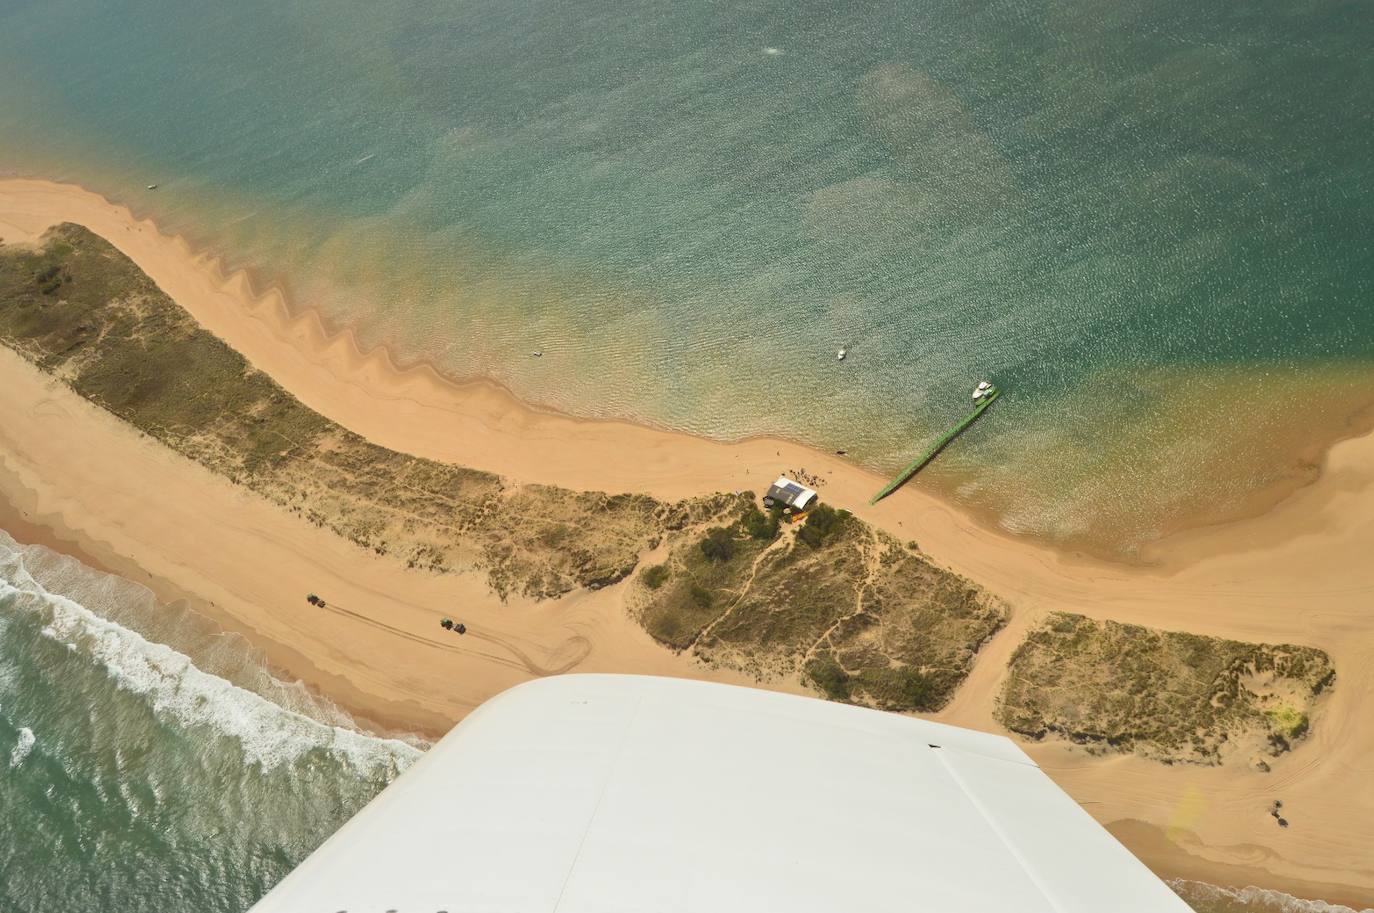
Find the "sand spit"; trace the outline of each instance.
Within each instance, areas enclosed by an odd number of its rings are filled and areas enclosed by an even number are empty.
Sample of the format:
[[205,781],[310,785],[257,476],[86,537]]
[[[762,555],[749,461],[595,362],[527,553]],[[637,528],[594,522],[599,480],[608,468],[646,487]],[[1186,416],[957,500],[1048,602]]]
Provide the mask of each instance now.
[[[412,570],[446,573],[476,570],[502,600],[516,593],[539,601],[615,585],[636,569],[641,556],[667,542],[671,552],[698,556],[692,568],[742,566],[753,548],[776,542],[751,576],[758,584],[731,604],[732,594],[692,584],[684,594],[694,612],[700,599],[729,614],[711,638],[730,636],[737,667],[763,679],[750,663],[765,655],[780,668],[766,677],[791,677],[821,639],[847,645],[841,656],[862,692],[888,709],[936,710],[968,675],[975,652],[1006,618],[977,587],[928,561],[844,511],[821,504],[799,525],[783,524],[780,512],[765,517],[754,492],[714,493],[667,503],[643,494],[576,492],[555,486],[509,482],[496,475],[382,449],[307,408],[194,320],[119,251],[83,227],[66,222],[45,232],[42,245],[0,248],[0,341],[89,401],[186,458],[378,556],[394,557]],[[553,665],[529,663],[532,674],[550,674],[574,667],[587,650],[576,649]],[[682,594],[685,575],[659,594]],[[329,600],[310,595],[308,605],[331,609]]]
[[[825,481],[822,496],[976,582],[1011,607],[1009,623],[981,650],[968,679],[937,718],[998,732],[993,706],[1014,647],[1051,610],[1244,641],[1314,646],[1329,654],[1339,682],[1315,712],[1311,735],[1264,774],[1244,765],[1168,765],[1136,757],[1093,758],[1069,743],[1028,744],[1027,750],[1081,803],[1164,873],[1234,884],[1228,873],[1244,872],[1246,882],[1358,906],[1373,903],[1374,721],[1359,709],[1374,680],[1374,437],[1351,438],[1329,451],[1321,478],[1259,518],[1175,536],[1162,545],[1156,568],[1123,567],[1071,556],[1003,535],[912,486],[872,509],[864,502],[882,481],[839,460],[789,443],[760,440],[721,444],[626,424],[584,421],[524,408],[493,384],[452,384],[424,366],[400,371],[383,350],[361,353],[348,333],[329,333],[313,313],[291,314],[279,293],[257,294],[243,274],[225,276],[213,261],[95,195],[74,187],[31,181],[0,181],[0,238],[30,241],[61,220],[84,224],[119,248],[200,322],[310,407],[374,443],[410,454],[573,489],[641,492],[664,500],[758,486],[781,469],[801,466]],[[266,651],[273,663],[370,719],[436,733],[500,688],[548,670],[629,671],[747,681],[744,675],[665,650],[629,618],[621,586],[540,603],[517,596],[503,605],[476,576],[421,573],[357,547],[177,456],[76,395],[8,350],[0,353],[0,495],[34,529],[46,530],[53,542],[157,590],[163,599],[186,598]],[[447,638],[431,623],[436,606],[463,616],[486,640]],[[1281,798],[1292,825],[1281,831],[1267,814],[1273,799]],[[331,596],[328,611],[304,604],[308,590]]]

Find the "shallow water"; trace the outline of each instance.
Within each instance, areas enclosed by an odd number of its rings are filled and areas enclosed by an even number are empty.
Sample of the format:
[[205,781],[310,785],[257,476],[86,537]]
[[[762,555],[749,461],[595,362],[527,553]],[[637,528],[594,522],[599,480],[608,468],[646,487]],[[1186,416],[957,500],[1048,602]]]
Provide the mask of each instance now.
[[491,374],[526,397],[585,415],[621,416],[720,437],[771,432],[842,450],[880,469],[901,465],[961,414],[979,377],[997,379],[1007,396],[921,480],[994,512],[1009,529],[1130,548],[1189,514],[1234,511],[1374,394],[1374,122],[1356,115],[1374,95],[1374,7],[1353,3],[1105,4],[1080,0],[903,3],[571,3],[258,0],[211,8],[159,0],[61,0],[0,8],[0,168],[79,180],[289,286],[297,298],[456,375]]

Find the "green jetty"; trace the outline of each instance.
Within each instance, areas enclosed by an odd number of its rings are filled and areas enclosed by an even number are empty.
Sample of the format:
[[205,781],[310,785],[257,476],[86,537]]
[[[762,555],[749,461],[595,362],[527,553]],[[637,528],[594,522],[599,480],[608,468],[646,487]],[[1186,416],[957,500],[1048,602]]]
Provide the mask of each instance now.
[[982,382],[974,392],[975,408],[963,419],[949,430],[926,451],[910,463],[890,482],[870,499],[869,504],[874,504],[891,494],[903,485],[921,469],[938,455],[946,446],[967,429],[992,403],[1001,394],[997,387],[987,382]]

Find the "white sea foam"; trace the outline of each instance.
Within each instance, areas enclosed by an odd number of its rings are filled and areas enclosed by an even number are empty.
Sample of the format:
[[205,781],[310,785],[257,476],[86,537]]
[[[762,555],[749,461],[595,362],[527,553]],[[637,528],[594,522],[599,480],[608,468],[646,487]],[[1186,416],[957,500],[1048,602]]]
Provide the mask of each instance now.
[[15,768],[22,764],[36,743],[36,738],[31,729],[24,727],[19,730],[17,742],[11,751],[10,760],[10,768]]
[[1357,911],[1345,905],[1331,903],[1321,900],[1306,900],[1278,891],[1251,886],[1236,888],[1223,887],[1184,879],[1176,879],[1168,883],[1180,896],[1194,905],[1201,904],[1208,906],[1224,904],[1231,908],[1259,913],[1374,913],[1374,907]]
[[[400,740],[374,737],[343,726],[327,724],[278,705],[259,694],[202,670],[186,655],[101,616],[69,597],[48,591],[26,570],[23,549],[5,547],[14,541],[0,533],[0,599],[43,615],[43,635],[98,662],[120,689],[145,697],[158,717],[184,727],[207,726],[239,742],[248,761],[268,769],[293,761],[311,750],[326,749],[361,772],[405,769],[419,757],[422,751]],[[290,686],[277,682],[283,692],[291,692]]]

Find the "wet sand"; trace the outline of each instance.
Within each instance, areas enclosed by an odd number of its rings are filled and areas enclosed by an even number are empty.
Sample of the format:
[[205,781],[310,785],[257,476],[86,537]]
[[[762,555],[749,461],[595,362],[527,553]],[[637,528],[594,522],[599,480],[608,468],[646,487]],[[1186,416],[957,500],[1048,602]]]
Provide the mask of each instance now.
[[[823,498],[904,539],[915,539],[931,557],[1003,597],[1014,609],[1011,624],[982,652],[968,681],[938,719],[998,732],[991,712],[1008,656],[1027,627],[1051,609],[1238,639],[1314,645],[1329,652],[1339,674],[1334,691],[1319,704],[1311,736],[1262,775],[1237,758],[1221,767],[1170,766],[1129,757],[1095,758],[1062,743],[1025,746],[1050,775],[1163,873],[1232,884],[1238,872],[1260,886],[1361,906],[1374,902],[1374,722],[1360,705],[1374,684],[1374,436],[1353,437],[1330,450],[1319,478],[1256,518],[1180,533],[1156,545],[1150,567],[1110,564],[1011,537],[912,485],[872,509],[865,502],[884,480],[835,457],[782,441],[713,442],[625,423],[588,421],[526,407],[493,383],[453,383],[426,366],[401,369],[384,349],[361,352],[350,332],[331,332],[313,311],[291,312],[279,291],[256,292],[248,280],[96,195],[65,184],[0,180],[0,239],[25,242],[60,220],[81,223],[119,247],[198,320],[310,407],[380,445],[529,481],[674,498],[718,490],[759,489],[781,470],[801,468],[824,479]],[[437,735],[483,699],[529,676],[564,671],[625,671],[742,681],[659,647],[626,615],[624,585],[544,603],[497,600],[476,575],[433,576],[369,554],[169,452],[0,347],[0,497],[26,530],[107,569],[149,585],[164,599],[184,599],[263,650],[273,664],[368,720],[389,728]],[[474,633],[460,639],[436,625],[445,613],[466,621]],[[1281,831],[1267,813],[1272,799],[1281,797],[1293,826]],[[311,590],[327,597],[328,611],[304,603]],[[795,680],[765,685],[801,691]]]

